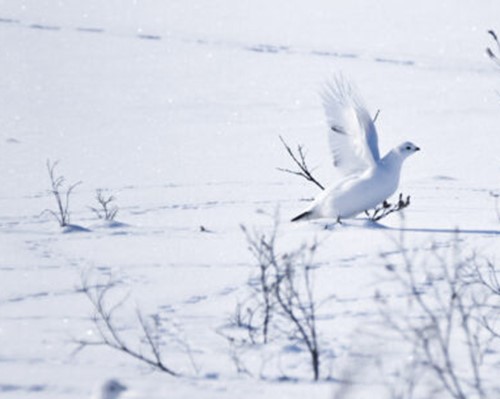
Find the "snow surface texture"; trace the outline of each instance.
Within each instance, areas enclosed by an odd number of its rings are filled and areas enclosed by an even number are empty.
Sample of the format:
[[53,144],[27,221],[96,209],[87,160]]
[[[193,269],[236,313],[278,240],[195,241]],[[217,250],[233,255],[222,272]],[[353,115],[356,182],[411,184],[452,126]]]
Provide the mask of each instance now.
[[[356,333],[361,326],[369,325],[378,312],[372,298],[380,286],[382,260],[378,254],[395,252],[393,241],[401,232],[397,214],[383,220],[386,229],[369,229],[353,224],[325,232],[320,224],[281,225],[282,246],[291,248],[315,237],[322,244],[317,255],[323,266],[318,270],[315,291],[319,298],[335,296],[336,300],[322,308],[325,330],[322,382],[311,384],[307,356],[299,350],[280,351],[271,358],[264,352],[247,361],[255,376],[237,375],[227,342],[216,331],[226,324],[239,299],[245,296],[254,265],[239,224],[267,230],[277,205],[284,220],[298,213],[317,192],[310,184],[274,170],[290,163],[277,137],[282,134],[290,143],[303,143],[321,181],[333,181],[319,90],[333,71],[344,71],[362,90],[367,102],[381,111],[376,127],[384,133],[379,144],[383,152],[409,137],[425,150],[405,166],[399,190],[412,196],[412,205],[405,211],[406,241],[411,248],[424,248],[432,240],[446,246],[458,225],[464,245],[499,260],[499,225],[489,191],[498,189],[500,137],[498,133],[500,73],[483,54],[488,41],[485,30],[498,27],[499,1],[422,1],[411,5],[398,1],[278,1],[268,2],[122,0],[96,1],[2,0],[0,10],[1,65],[0,86],[0,360],[0,397],[5,398],[88,398],[94,386],[114,376],[130,388],[122,397],[166,398],[276,398],[329,398],[339,385],[325,378],[339,378],[350,352],[369,357],[373,347]],[[125,355],[99,346],[76,352],[75,340],[94,336],[90,303],[77,289],[82,272],[90,269],[97,277],[115,276],[129,296],[120,320],[125,332],[134,336],[136,307],[169,323],[169,330],[189,344],[198,369],[196,373],[182,346],[172,344],[166,351],[173,367],[190,377],[174,378],[151,370]],[[57,170],[71,182],[82,181],[71,200],[72,223],[92,230],[88,232],[62,234],[56,222],[42,210],[54,207],[45,165],[47,159],[61,161]],[[98,187],[116,195],[119,209],[116,228],[97,221],[90,207]],[[363,385],[356,398],[373,397],[375,383]],[[277,382],[283,374],[299,382]]]

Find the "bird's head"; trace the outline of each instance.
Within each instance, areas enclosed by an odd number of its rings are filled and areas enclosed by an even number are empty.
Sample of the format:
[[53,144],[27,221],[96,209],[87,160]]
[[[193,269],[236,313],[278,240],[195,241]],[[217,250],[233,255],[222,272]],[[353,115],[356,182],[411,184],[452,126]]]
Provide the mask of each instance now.
[[420,148],[411,142],[407,141],[399,145],[396,149],[396,151],[403,159],[406,158],[414,153],[421,150],[420,149]]

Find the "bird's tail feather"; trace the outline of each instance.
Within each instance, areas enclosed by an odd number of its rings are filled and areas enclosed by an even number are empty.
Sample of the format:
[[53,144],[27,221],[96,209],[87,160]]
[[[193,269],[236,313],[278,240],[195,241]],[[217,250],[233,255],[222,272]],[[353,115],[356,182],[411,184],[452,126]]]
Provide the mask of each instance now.
[[312,214],[313,212],[312,210],[308,210],[306,211],[305,211],[295,217],[291,219],[291,222],[294,222],[302,220],[308,220]]

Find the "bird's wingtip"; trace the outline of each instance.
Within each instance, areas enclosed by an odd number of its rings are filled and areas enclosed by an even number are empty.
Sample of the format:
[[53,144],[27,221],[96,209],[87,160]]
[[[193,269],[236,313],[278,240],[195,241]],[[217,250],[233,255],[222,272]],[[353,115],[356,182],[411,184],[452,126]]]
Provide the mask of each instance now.
[[291,222],[295,222],[303,220],[308,220],[312,213],[312,211],[305,211],[291,219]]

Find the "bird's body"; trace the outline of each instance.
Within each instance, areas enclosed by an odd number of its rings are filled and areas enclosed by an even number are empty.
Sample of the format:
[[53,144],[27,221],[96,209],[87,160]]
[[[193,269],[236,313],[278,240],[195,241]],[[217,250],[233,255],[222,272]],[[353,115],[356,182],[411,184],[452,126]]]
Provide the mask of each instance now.
[[325,109],[330,129],[330,143],[334,159],[334,166],[338,167],[344,175],[343,179],[321,192],[307,209],[296,217],[292,221],[326,218],[340,219],[353,217],[362,212],[373,208],[387,199],[397,190],[402,163],[409,156],[420,149],[410,142],[403,143],[389,152],[386,156],[380,159],[378,147],[378,139],[374,124],[362,102],[351,86],[344,81],[337,79],[333,85],[329,85],[323,96]]

